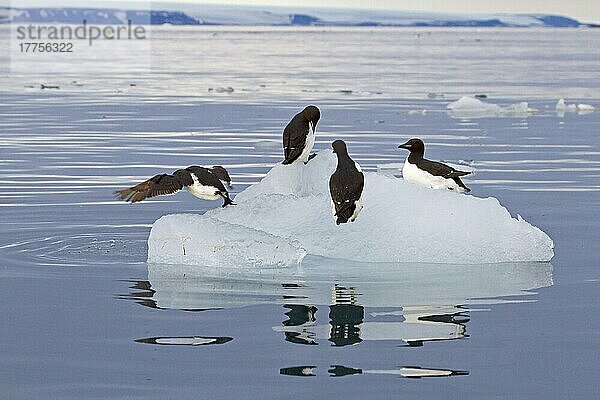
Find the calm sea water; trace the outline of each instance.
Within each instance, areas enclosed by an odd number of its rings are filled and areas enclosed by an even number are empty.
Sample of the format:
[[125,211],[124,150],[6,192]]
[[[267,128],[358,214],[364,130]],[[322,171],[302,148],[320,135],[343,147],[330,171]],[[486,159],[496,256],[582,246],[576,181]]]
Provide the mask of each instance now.
[[[554,107],[558,98],[600,107],[600,32],[592,30],[513,30],[164,28],[153,33],[151,71],[137,75],[119,68],[101,73],[43,73],[38,66],[0,76],[0,192],[1,394],[9,399],[66,398],[304,398],[341,396],[347,398],[492,398],[589,399],[600,394],[599,264],[600,112],[557,114]],[[163,214],[203,211],[219,205],[200,201],[184,193],[131,206],[114,200],[111,192],[162,172],[193,164],[226,166],[232,174],[236,193],[258,180],[281,158],[280,133],[290,117],[309,102],[323,110],[315,148],[327,148],[334,137],[346,140],[353,155],[367,171],[402,161],[405,155],[395,147],[415,135],[426,140],[430,157],[471,165],[477,172],[467,180],[476,197],[494,196],[514,214],[518,213],[554,238],[556,255],[551,264],[467,265],[363,265],[308,258],[300,270],[230,276],[210,268],[145,264],[150,225]],[[459,118],[446,112],[447,103],[468,94],[487,94],[488,101],[505,105],[524,100],[539,112],[528,117]],[[115,54],[115,65],[128,63],[127,54]],[[61,86],[59,90],[39,90],[41,83]]]

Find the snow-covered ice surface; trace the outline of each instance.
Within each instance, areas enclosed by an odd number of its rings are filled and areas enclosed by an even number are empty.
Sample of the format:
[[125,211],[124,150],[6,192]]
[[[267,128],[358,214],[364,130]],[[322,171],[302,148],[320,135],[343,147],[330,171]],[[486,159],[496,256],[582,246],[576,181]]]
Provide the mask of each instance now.
[[356,222],[337,226],[331,215],[328,181],[336,166],[336,157],[330,150],[322,150],[309,164],[296,163],[289,166],[275,165],[262,181],[240,192],[235,199],[237,206],[211,210],[202,216],[174,215],[163,217],[154,224],[149,239],[149,262],[208,265],[285,265],[301,261],[305,249],[308,254],[326,257],[369,262],[485,263],[528,261],[549,261],[553,255],[553,242],[547,235],[521,218],[512,218],[509,212],[494,198],[485,199],[426,188],[372,172],[365,172],[364,208]]

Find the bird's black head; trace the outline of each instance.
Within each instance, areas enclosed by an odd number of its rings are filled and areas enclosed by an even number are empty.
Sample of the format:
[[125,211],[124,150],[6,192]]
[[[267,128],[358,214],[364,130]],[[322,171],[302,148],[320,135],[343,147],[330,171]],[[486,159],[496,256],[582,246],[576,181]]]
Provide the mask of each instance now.
[[403,144],[398,146],[398,148],[403,148],[409,150],[411,153],[424,155],[425,147],[423,141],[417,138],[412,138],[414,139],[411,139],[407,142]]
[[341,140],[335,140],[332,144],[333,152],[339,155],[347,154],[347,147],[345,142]]
[[311,122],[316,126],[316,125],[320,118],[320,111],[316,106],[310,105],[309,105],[302,111],[302,115],[303,115],[305,119]]
[[214,166],[211,168],[211,172],[220,180],[226,183],[229,188],[233,187],[232,186],[231,180],[230,176],[225,168],[221,166]]

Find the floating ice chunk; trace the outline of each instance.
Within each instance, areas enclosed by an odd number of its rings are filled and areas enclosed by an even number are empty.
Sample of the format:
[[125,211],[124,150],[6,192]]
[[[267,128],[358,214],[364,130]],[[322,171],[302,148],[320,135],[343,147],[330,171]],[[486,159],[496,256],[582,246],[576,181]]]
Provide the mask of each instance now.
[[423,115],[423,116],[427,115],[427,110],[425,109],[421,109],[423,110],[410,110],[408,111],[408,115]]
[[189,214],[165,215],[154,223],[148,242],[148,261],[156,263],[179,264],[227,267],[240,265],[240,260],[244,260],[243,264],[255,267],[272,267],[285,266],[299,263],[306,254],[300,245],[283,238],[274,236],[262,231],[258,231],[248,227],[227,223],[201,215]]
[[[443,191],[432,190],[372,172],[365,172],[364,209],[356,222],[337,226],[331,214],[328,181],[336,165],[336,159],[330,150],[324,150],[307,164],[275,165],[262,181],[248,188],[235,197],[237,206],[211,210],[202,216],[185,215],[163,217],[154,224],[149,240],[149,262],[191,263],[216,265],[225,261],[244,265],[249,261],[256,265],[285,265],[302,258],[302,248],[312,255],[368,262],[490,263],[526,261],[549,261],[553,256],[553,242],[545,233],[523,220],[516,219],[494,198],[485,199]],[[186,255],[182,257],[182,247],[186,244]]]
[[596,108],[592,105],[580,103],[580,104],[577,105],[577,109],[579,112],[580,113],[588,113],[596,111]]
[[472,97],[465,96],[456,101],[449,103],[446,108],[450,110],[450,116],[457,118],[474,118],[497,117],[526,117],[539,111],[537,109],[529,107],[527,102],[521,102],[505,106],[500,106],[496,104],[487,103]]
[[451,110],[455,112],[463,112],[487,114],[493,114],[491,115],[499,114],[502,110],[500,106],[493,104],[486,103],[478,99],[472,97],[464,96],[459,99],[459,100],[452,102],[447,105],[447,109]]

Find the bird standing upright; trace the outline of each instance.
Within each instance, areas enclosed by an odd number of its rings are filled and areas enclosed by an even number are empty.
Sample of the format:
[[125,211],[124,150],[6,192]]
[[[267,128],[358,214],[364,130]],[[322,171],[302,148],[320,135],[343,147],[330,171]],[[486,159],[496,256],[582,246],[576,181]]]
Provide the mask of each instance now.
[[364,176],[358,163],[351,159],[347,151],[347,147],[344,141],[337,140],[332,143],[333,152],[337,155],[338,161],[336,170],[331,176],[329,182],[329,186],[332,202],[332,211],[338,225],[342,223],[354,222],[362,209],[362,194],[364,186]]
[[315,106],[310,105],[294,116],[284,129],[283,136],[284,160],[282,164],[287,165],[299,160],[306,164],[312,158],[310,153],[313,147],[315,139],[316,126],[320,118],[320,110]]
[[404,179],[410,182],[414,182],[423,186],[435,189],[442,189],[459,192],[470,192],[470,189],[465,186],[460,177],[471,173],[472,172],[460,171],[442,163],[428,160],[424,158],[425,147],[423,142],[416,137],[397,147],[406,149],[411,151],[405,162],[402,170]]

